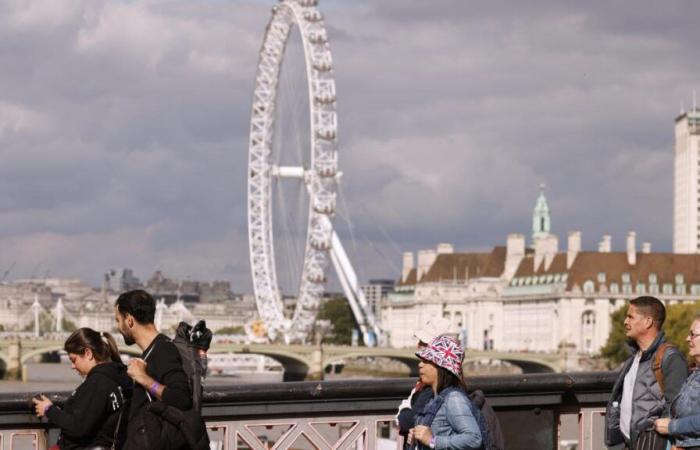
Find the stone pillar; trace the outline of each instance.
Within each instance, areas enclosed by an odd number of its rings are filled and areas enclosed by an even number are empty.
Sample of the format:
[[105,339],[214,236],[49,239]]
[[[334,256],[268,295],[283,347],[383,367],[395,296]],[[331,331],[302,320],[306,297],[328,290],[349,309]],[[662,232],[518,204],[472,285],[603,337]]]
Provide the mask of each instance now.
[[21,341],[17,339],[11,342],[8,348],[8,365],[6,371],[5,378],[8,379],[15,380],[19,379],[22,375],[21,352]]
[[559,365],[562,372],[574,371],[578,369],[577,357],[575,344],[568,342],[562,342],[559,346]]
[[324,375],[323,368],[323,351],[322,344],[318,341],[312,353],[311,359],[311,363],[307,377],[308,380],[323,380]]

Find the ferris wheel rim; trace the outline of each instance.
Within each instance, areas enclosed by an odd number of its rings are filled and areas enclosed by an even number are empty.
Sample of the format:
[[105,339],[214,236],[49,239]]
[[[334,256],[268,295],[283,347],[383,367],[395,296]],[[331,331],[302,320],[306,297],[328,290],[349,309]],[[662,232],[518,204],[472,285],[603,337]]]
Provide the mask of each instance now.
[[[265,32],[257,69],[251,117],[248,182],[248,226],[250,257],[254,291],[259,314],[273,339],[278,334],[282,334],[288,342],[294,340],[305,340],[311,328],[323,291],[332,233],[331,217],[335,209],[337,162],[337,115],[335,107],[335,82],[332,70],[332,60],[322,16],[315,7],[316,0],[285,0],[275,7]],[[286,44],[294,26],[298,26],[303,46],[309,102],[310,128],[310,166],[303,171],[304,182],[308,188],[309,204],[303,265],[296,307],[291,321],[285,317],[277,276],[272,218],[272,177],[279,175],[272,172],[282,169],[272,164],[272,145],[275,135],[274,127],[281,67],[284,61]]]

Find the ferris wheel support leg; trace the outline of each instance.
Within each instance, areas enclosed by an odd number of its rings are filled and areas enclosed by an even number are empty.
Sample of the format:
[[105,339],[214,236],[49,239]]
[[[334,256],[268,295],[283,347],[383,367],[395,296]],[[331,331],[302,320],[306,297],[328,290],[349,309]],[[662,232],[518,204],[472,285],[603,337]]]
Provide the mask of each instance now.
[[[331,245],[331,258],[344,291],[362,332],[367,346],[376,346],[377,341],[380,337],[380,331],[378,327],[364,295],[359,286],[357,276],[351,263],[337,234],[333,230]],[[375,335],[371,336],[370,330]]]
[[335,251],[331,250],[330,255],[331,255],[331,259],[342,287],[352,311],[357,321],[366,343],[368,338],[367,334],[368,330],[363,319],[363,315],[359,306],[349,285],[348,279],[345,275],[342,265]]

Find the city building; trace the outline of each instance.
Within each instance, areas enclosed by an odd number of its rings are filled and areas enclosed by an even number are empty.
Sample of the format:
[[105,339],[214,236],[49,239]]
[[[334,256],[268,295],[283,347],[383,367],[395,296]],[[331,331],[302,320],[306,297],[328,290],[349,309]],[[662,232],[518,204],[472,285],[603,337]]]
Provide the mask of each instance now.
[[141,284],[140,280],[134,276],[133,270],[126,268],[120,269],[113,269],[104,274],[103,283],[103,289],[115,292],[123,292],[139,288]]
[[381,315],[381,301],[386,298],[388,294],[394,291],[395,280],[387,279],[371,279],[368,284],[360,286],[360,289],[363,293],[370,309],[375,318],[380,319]]
[[470,349],[511,351],[556,352],[563,346],[583,354],[595,354],[605,345],[611,329],[610,315],[630,299],[642,295],[655,295],[668,305],[696,301],[700,293],[700,254],[651,253],[651,244],[644,242],[638,250],[636,232],[629,231],[622,251],[613,251],[611,235],[603,236],[596,249],[592,251],[582,249],[582,234],[577,231],[568,233],[566,248],[560,250],[558,237],[549,232],[550,217],[545,198],[542,192],[533,213],[533,242],[529,247],[523,234],[507,235],[506,246],[496,246],[488,253],[455,253],[450,244],[440,244],[436,250],[420,250],[417,255],[417,266],[412,252],[405,253],[403,272],[394,292],[382,303],[382,324],[392,347],[409,347],[415,345],[414,331],[431,317],[442,316],[451,319],[454,333],[460,335]]
[[674,240],[673,249],[674,253],[698,253],[700,249],[700,116],[700,110],[693,105],[692,110],[682,114],[675,119],[675,154],[674,177],[674,227],[673,234]]
[[111,270],[105,275],[101,289],[95,289],[78,279],[66,278],[39,278],[9,281],[0,283],[0,332],[32,332],[38,334],[66,331],[78,327],[87,327],[107,331],[114,330],[114,304],[118,295],[125,290],[145,288],[153,294],[158,304],[156,317],[160,328],[166,332],[173,329],[181,321],[206,320],[209,327],[214,331],[240,328],[257,318],[257,308],[253,295],[233,295],[228,282],[218,281],[211,283],[196,281],[176,281],[167,278],[157,271],[144,286],[129,269]]

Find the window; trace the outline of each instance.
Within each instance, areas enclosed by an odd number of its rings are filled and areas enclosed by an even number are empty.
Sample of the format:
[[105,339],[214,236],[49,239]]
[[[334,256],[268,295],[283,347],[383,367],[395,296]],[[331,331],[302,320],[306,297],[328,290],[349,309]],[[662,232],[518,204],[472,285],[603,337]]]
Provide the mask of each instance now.
[[642,283],[637,283],[636,289],[636,293],[639,295],[645,295],[646,293],[646,286]]
[[675,283],[678,284],[683,284],[684,282],[684,278],[683,274],[676,274],[675,279]]
[[605,283],[606,279],[606,273],[604,272],[599,272],[597,277],[597,281],[600,283]]
[[669,283],[664,283],[663,286],[662,290],[663,294],[669,295],[673,294],[673,285]]
[[659,293],[659,288],[658,284],[650,284],[649,289],[649,294],[654,295],[658,295]]
[[656,284],[657,282],[657,275],[654,273],[650,273],[649,276],[649,283],[652,284]]
[[594,281],[588,280],[583,284],[583,289],[584,293],[593,293],[595,289],[595,287],[593,282]]
[[622,277],[621,275],[622,281],[624,283],[630,283],[630,274],[628,273],[622,273]]
[[677,284],[676,287],[676,294],[679,295],[685,295],[686,293],[686,285],[684,284]]
[[628,295],[632,293],[632,286],[629,284],[624,284],[622,288],[623,294],[624,294]]
[[610,286],[610,293],[613,294],[618,294],[619,292],[619,287],[618,283],[611,283]]

